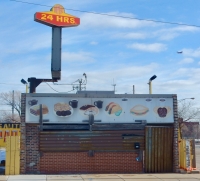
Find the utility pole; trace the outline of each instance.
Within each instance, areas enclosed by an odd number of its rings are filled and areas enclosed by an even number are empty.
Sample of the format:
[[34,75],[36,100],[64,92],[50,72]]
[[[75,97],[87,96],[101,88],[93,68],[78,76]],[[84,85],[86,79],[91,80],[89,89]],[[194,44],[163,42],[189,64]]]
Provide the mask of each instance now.
[[82,83],[82,79],[77,80],[79,81],[79,91],[83,90],[82,89],[81,85]]
[[114,82],[114,78],[113,80],[113,84],[112,85],[114,88],[114,94],[115,92],[115,88],[116,84]]
[[14,119],[14,91],[13,89],[12,98],[12,122]]
[[135,86],[133,84],[133,94],[135,94]]

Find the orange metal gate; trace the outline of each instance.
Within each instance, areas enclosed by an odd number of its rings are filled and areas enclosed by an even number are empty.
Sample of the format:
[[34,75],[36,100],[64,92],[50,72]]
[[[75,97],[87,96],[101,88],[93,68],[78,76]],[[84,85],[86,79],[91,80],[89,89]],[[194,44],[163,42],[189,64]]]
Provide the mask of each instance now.
[[173,127],[161,127],[151,126],[147,126],[145,129],[145,172],[148,173],[155,173],[172,172],[173,170]]

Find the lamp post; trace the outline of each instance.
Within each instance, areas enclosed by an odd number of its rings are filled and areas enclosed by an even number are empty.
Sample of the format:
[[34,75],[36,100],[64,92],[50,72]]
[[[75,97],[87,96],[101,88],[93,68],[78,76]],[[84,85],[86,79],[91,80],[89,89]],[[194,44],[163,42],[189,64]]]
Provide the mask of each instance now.
[[26,84],[26,93],[28,93],[28,83],[23,79],[21,79],[21,84],[22,82],[25,86]]
[[183,101],[187,99],[191,99],[194,100],[196,98],[193,97],[191,98],[184,98],[177,101],[179,102]]
[[154,75],[149,79],[148,85],[149,83],[149,94],[152,94],[152,81],[158,76]]

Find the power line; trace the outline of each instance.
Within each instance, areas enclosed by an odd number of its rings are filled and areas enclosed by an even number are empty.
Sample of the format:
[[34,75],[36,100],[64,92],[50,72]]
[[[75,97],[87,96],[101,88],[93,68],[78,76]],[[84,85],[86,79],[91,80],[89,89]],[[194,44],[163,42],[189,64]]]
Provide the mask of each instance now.
[[74,89],[70,90],[72,91],[67,91],[67,93],[70,92],[74,91]]
[[[56,90],[52,87],[46,82],[45,82],[50,88],[56,92],[60,93],[60,92]],[[74,89],[73,89],[69,91],[67,91],[67,93],[70,92],[74,91]]]
[[[9,83],[0,83],[0,84],[5,85],[12,85],[25,86],[23,84],[19,84]],[[67,84],[58,84],[61,85],[69,85]],[[44,83],[43,85],[39,85],[41,86],[45,86]],[[71,85],[71,84],[70,83],[70,85]]]
[[[117,15],[115,15],[103,13],[92,12],[83,10],[72,9],[68,8],[64,8],[65,10],[69,10],[74,11],[87,13],[100,15],[105,16],[115,17],[120,18],[129,19],[133,19],[143,21],[147,21],[159,23],[168,24],[176,25],[185,26],[196,27],[200,28],[200,25],[192,25],[184,23],[178,23],[174,22],[162,21],[149,19],[145,19],[139,18],[129,17]],[[23,3],[35,5],[39,6],[52,7],[52,6],[35,3],[32,3],[24,1],[14,0],[9,0],[12,1]]]
[[0,83],[0,84],[9,85],[21,85],[22,87],[22,84],[18,84],[8,83]]
[[53,88],[46,82],[45,82],[50,88],[56,92],[60,93],[58,91]]

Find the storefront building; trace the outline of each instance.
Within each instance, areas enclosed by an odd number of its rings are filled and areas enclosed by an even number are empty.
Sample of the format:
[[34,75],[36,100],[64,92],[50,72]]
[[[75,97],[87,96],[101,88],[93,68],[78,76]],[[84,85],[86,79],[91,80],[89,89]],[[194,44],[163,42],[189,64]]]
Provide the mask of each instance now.
[[178,147],[178,130],[177,107],[177,96],[174,94],[115,94],[111,91],[104,92],[94,91],[82,91],[77,94],[44,94],[40,93],[34,94],[22,94],[21,133],[20,174],[27,174],[31,173],[48,174],[77,173],[150,173],[179,172]]

